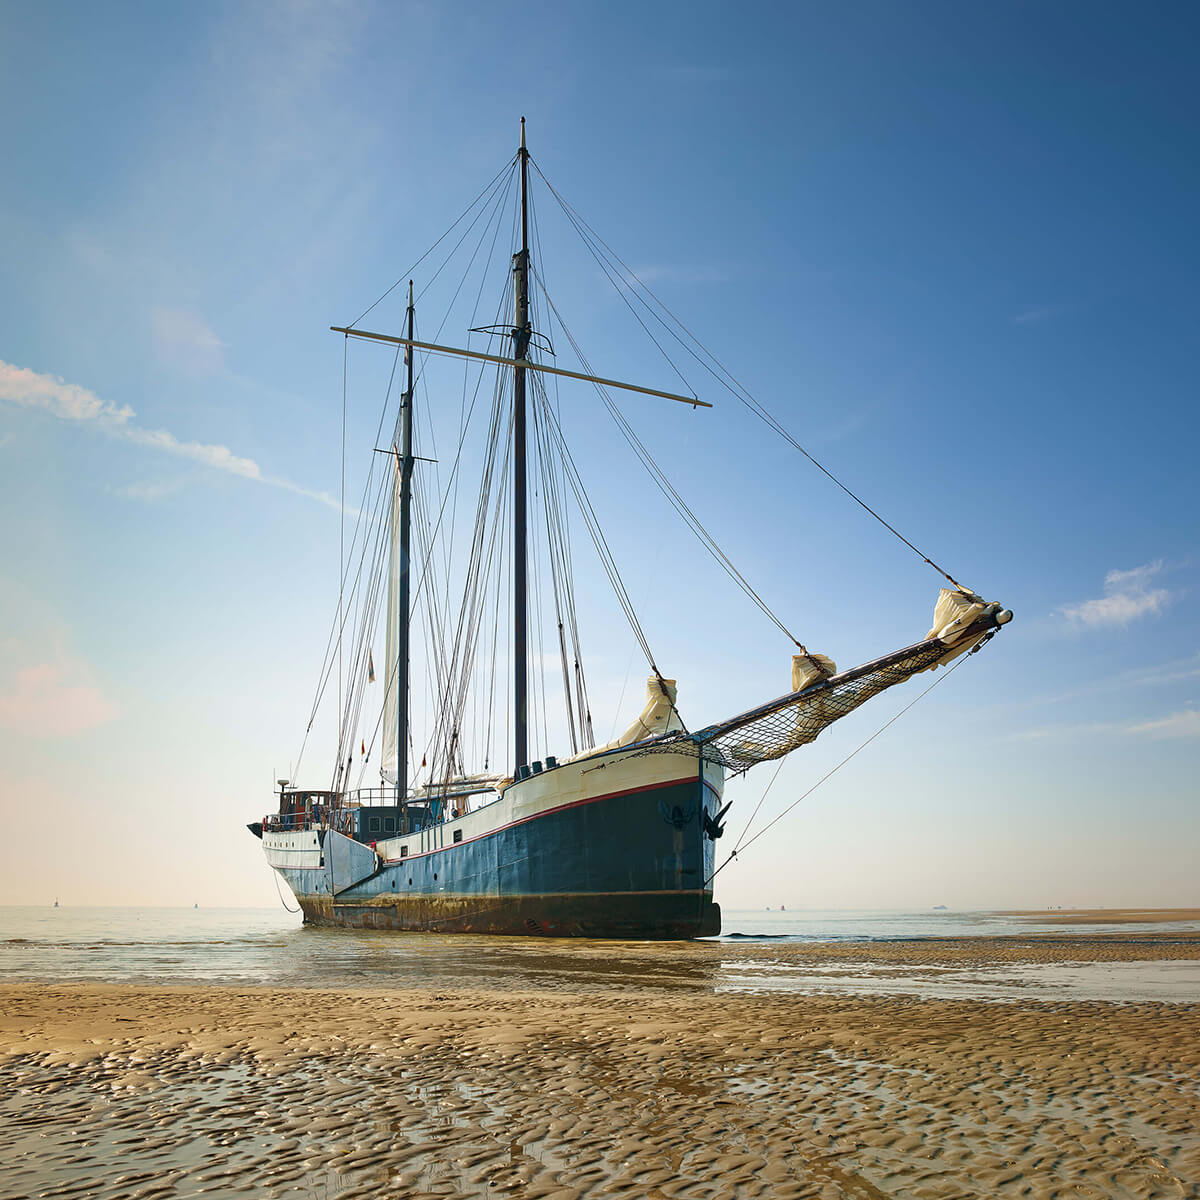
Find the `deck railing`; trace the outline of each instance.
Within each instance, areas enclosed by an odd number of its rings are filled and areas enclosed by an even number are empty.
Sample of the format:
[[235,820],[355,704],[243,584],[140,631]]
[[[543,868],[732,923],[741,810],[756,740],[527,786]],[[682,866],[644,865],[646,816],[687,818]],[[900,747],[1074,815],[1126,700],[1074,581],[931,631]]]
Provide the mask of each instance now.
[[[355,831],[355,812],[361,809],[399,808],[396,789],[390,785],[356,789],[343,793],[298,791],[284,793],[284,799],[301,807],[292,812],[270,814],[263,820],[264,828],[271,831],[299,831],[327,827],[352,836]],[[434,822],[446,819],[454,809],[454,802],[468,795],[487,796],[493,789],[476,785],[459,790],[449,787],[445,793],[428,796],[409,796],[407,808],[427,810]],[[494,793],[483,804],[499,798]]]

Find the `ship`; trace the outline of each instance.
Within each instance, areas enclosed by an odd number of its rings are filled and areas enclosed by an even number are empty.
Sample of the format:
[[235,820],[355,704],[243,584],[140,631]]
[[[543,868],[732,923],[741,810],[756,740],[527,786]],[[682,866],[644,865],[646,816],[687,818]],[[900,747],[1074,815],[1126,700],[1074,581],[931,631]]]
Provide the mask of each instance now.
[[[784,695],[697,729],[680,715],[676,680],[661,673],[588,495],[578,456],[567,443],[548,387],[590,385],[620,423],[612,392],[635,392],[702,408],[712,404],[698,396],[597,376],[558,311],[531,256],[531,166],[619,286],[637,279],[543,176],[528,152],[523,117],[519,148],[497,180],[450,229],[501,229],[500,184],[512,195],[511,241],[496,324],[471,327],[464,347],[418,338],[413,278],[401,334],[373,332],[357,321],[331,328],[349,345],[367,342],[394,354],[384,413],[401,374],[390,444],[376,447],[349,554],[341,547],[339,601],[306,734],[337,670],[336,757],[320,788],[278,778],[271,811],[247,827],[261,840],[267,862],[295,897],[308,924],[356,929],[590,938],[683,939],[719,934],[721,909],[714,899],[718,841],[726,830],[725,781],[810,744],[824,729],[887,689],[980,649],[1013,614],[945,575],[930,631],[917,642],[844,671],[794,638],[718,546],[627,424],[622,427],[634,451],[715,560],[792,641],[791,687]],[[572,591],[571,520],[583,523],[648,665],[644,707],[623,732],[600,745],[596,742]],[[416,454],[419,364],[456,359],[476,383],[462,387],[474,413],[486,370],[492,380],[474,523],[458,561],[446,548],[443,518],[457,475],[437,494],[427,478],[431,456]],[[532,744],[539,701],[544,715],[549,684],[531,690],[531,676],[551,658],[530,628],[545,606],[560,668],[553,681],[563,713],[562,747],[552,754],[543,718],[540,746]],[[574,348],[580,370],[559,366],[551,336],[532,319],[538,314]],[[378,719],[370,717],[376,679],[373,640],[381,623],[386,633]],[[541,559],[542,593],[530,584],[533,525],[546,526]],[[462,601],[429,580],[439,566],[450,572],[459,561]],[[417,652],[424,652],[425,687],[412,686]],[[540,521],[530,520],[533,496],[541,506]]]

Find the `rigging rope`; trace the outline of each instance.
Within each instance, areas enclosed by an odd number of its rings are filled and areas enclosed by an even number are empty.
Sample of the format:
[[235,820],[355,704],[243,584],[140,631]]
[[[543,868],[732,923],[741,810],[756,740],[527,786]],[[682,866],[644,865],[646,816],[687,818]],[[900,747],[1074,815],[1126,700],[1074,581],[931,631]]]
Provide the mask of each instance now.
[[[464,771],[464,754],[483,752],[485,767],[492,756],[503,594],[511,595],[511,539],[506,537],[512,414],[503,374],[496,377],[472,535],[464,552],[467,566],[461,597],[450,595],[458,496],[465,439],[482,390],[486,368],[480,365],[468,407],[472,365],[464,361],[459,443],[446,487],[430,498],[423,472],[414,486],[416,538],[423,561],[408,618],[415,616],[421,596],[427,683],[432,691],[426,746],[431,781]],[[552,600],[572,753],[594,744],[574,597],[568,493],[573,494],[608,579],[654,676],[662,678],[542,377],[534,373],[530,395],[535,463],[531,476],[530,527],[544,519],[548,553],[544,563],[535,548],[530,563],[534,616],[541,616],[543,600]],[[382,601],[390,472],[384,473],[374,507],[368,508],[375,467],[368,474],[349,552],[345,544],[345,513],[348,353],[344,348],[338,614],[327,647],[301,756],[332,672],[335,644],[338,681],[338,755],[333,790],[348,782],[366,690],[370,647]],[[692,390],[682,371],[650,326],[656,323],[714,379],[956,588],[961,586],[816,460],[683,324],[558,193],[534,163],[536,170],[614,290],[679,378]],[[438,339],[491,236],[472,310],[472,330],[491,338],[510,334],[501,323],[485,331],[473,329],[508,209],[519,155],[500,170],[434,244],[350,326],[357,325],[465,222],[466,226],[420,291],[423,296],[460,252],[468,258],[434,338]],[[668,478],[605,387],[595,386],[611,418],[664,497],[717,563],[793,644],[805,649],[738,570]],[[558,323],[586,371],[595,373],[532,267],[531,317]],[[546,751],[549,739],[542,621],[536,621],[541,674],[530,683],[530,731],[536,740],[539,701]],[[778,767],[729,857],[713,876],[830,776],[832,770],[762,830],[745,840],[780,771]],[[837,770],[960,665],[955,665],[842,762]],[[505,268],[505,291],[496,315],[512,323],[512,297]],[[477,662],[490,639],[492,653],[489,677],[476,679]],[[398,349],[379,422],[382,429],[397,370]],[[353,638],[348,674],[342,667],[346,636]],[[434,566],[446,576],[445,588],[428,580]],[[531,201],[533,243],[540,250],[540,236]],[[503,686],[507,693],[512,663],[505,658]],[[512,207],[512,235],[515,243],[518,208]],[[487,713],[482,734],[477,728],[481,706]],[[383,719],[382,712],[371,740],[372,751]],[[361,780],[368,759],[364,737]],[[476,716],[470,730],[463,727],[468,714]],[[412,762],[418,760],[409,725]],[[467,244],[475,229],[481,226],[476,242]],[[505,744],[510,714],[505,704]],[[426,392],[423,368],[416,377]],[[396,687],[394,664],[386,665]],[[443,533],[448,506],[450,530]]]
[[[318,683],[301,747],[292,772],[295,777],[298,773],[317,713],[332,671],[332,655],[336,637],[340,637],[342,625],[335,613],[318,675]],[[350,556],[352,559],[362,525],[363,514],[367,511],[366,503],[374,476],[374,462],[372,461],[360,500],[354,534],[351,544]],[[376,435],[377,443],[381,434],[391,396],[399,353],[397,349],[388,386],[381,409]],[[360,581],[368,534],[376,526],[372,520],[363,533],[363,550],[359,560],[359,567],[351,593],[352,604]],[[338,585],[344,587],[346,575],[344,573]]]
[[294,909],[289,907],[283,896],[279,883],[279,876],[278,871],[272,871],[277,890],[277,894],[285,911],[292,913],[298,913],[302,910],[299,905]]
[[[685,341],[633,288],[629,290],[669,334],[720,384],[778,435],[788,442],[848,496],[959,591],[970,591],[900,532],[813,456],[720,361],[640,278],[604,241],[552,185],[531,157],[531,163],[574,227],[588,231],[584,241],[596,253],[592,240],[606,251],[612,262],[619,266],[691,342]],[[676,371],[675,365],[664,352],[664,356]]]
[[[671,483],[605,388],[594,382],[594,387],[627,443],[676,512],[718,564],[738,585],[748,597],[787,638],[803,652],[807,653],[805,648],[734,565],[694,512]],[[595,374],[590,364],[548,293],[543,280],[539,279],[539,283],[550,307],[588,374]]]
[[[907,704],[848,755],[839,762],[746,842],[739,844],[705,881],[703,887],[707,885],[742,852],[756,841],[866,747],[933,690],[951,676],[980,647],[978,646],[961,657],[939,677]],[[743,831],[744,838],[750,822]],[[786,759],[780,758],[780,767]]]
[[517,161],[517,156],[515,156],[505,164],[445,232],[387,289],[353,321],[349,324],[348,328],[354,327],[406,279],[411,279],[416,269],[446,238],[478,203],[481,198],[492,189],[507,171],[511,171]]
[[654,657],[636,614],[629,595],[598,521],[592,504],[555,415],[547,409],[547,427],[551,430],[559,453],[568,469],[567,477],[593,542],[619,602],[652,671],[659,674]]

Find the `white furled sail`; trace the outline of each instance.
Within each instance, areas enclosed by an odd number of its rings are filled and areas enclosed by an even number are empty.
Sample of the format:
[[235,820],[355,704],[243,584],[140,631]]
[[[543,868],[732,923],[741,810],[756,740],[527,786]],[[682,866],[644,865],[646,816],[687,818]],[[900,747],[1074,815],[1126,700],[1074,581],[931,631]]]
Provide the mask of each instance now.
[[617,738],[603,745],[588,749],[565,761],[576,761],[636,743],[647,739],[684,729],[676,708],[677,690],[675,679],[663,679],[653,675],[647,678],[647,690],[645,707],[639,717]]
[[704,757],[737,772],[780,757],[814,740],[824,729],[871,698],[923,671],[934,669],[975,648],[1013,617],[1011,612],[964,589],[942,589],[936,606],[934,626],[924,641],[839,674],[833,661],[824,655],[806,654],[792,657],[792,692],[757,708],[691,734],[664,735],[643,752],[677,751],[682,742],[691,742]]
[[792,691],[800,692],[812,684],[837,673],[836,663],[830,657],[820,654],[806,652],[792,657]]
[[[988,611],[989,605],[975,594],[967,591],[942,588],[935,609],[933,626],[926,635],[930,639],[935,638],[948,647],[954,647],[953,652],[942,657],[925,669],[932,670],[949,662],[976,646],[986,635],[987,629],[979,629],[979,621]],[[1000,606],[992,605],[993,610]]]
[[381,776],[390,783],[396,783],[398,764],[398,727],[399,673],[398,666],[400,630],[399,598],[401,558],[400,550],[401,466],[399,456],[393,455],[393,485],[391,509],[386,621],[385,686],[383,713]]

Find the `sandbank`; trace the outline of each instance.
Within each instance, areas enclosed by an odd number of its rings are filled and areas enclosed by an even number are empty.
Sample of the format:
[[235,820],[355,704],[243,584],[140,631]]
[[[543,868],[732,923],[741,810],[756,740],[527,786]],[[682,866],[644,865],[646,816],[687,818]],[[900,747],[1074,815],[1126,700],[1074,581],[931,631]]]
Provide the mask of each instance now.
[[1057,909],[1026,910],[997,913],[997,915],[1017,917],[1031,921],[1058,925],[1071,924],[1140,924],[1200,921],[1200,908],[1149,909],[1129,908],[1103,909]]
[[[1004,1003],[857,995],[775,995],[672,991],[654,974],[643,987],[548,989],[298,989],[36,985],[0,985],[0,1194],[96,1197],[217,1195],[350,1197],[625,1197],[645,1200],[757,1197],[1200,1197],[1200,1004]],[[657,951],[660,972],[690,957],[821,954],[835,964],[845,947],[749,946],[626,947],[587,943],[569,950],[624,961],[636,979],[639,956]],[[977,955],[1059,954],[1060,946],[986,939],[987,946],[940,943],[871,944],[881,966],[903,954],[974,963]],[[1146,954],[1140,943],[1114,947],[1085,937],[1073,954]]]

